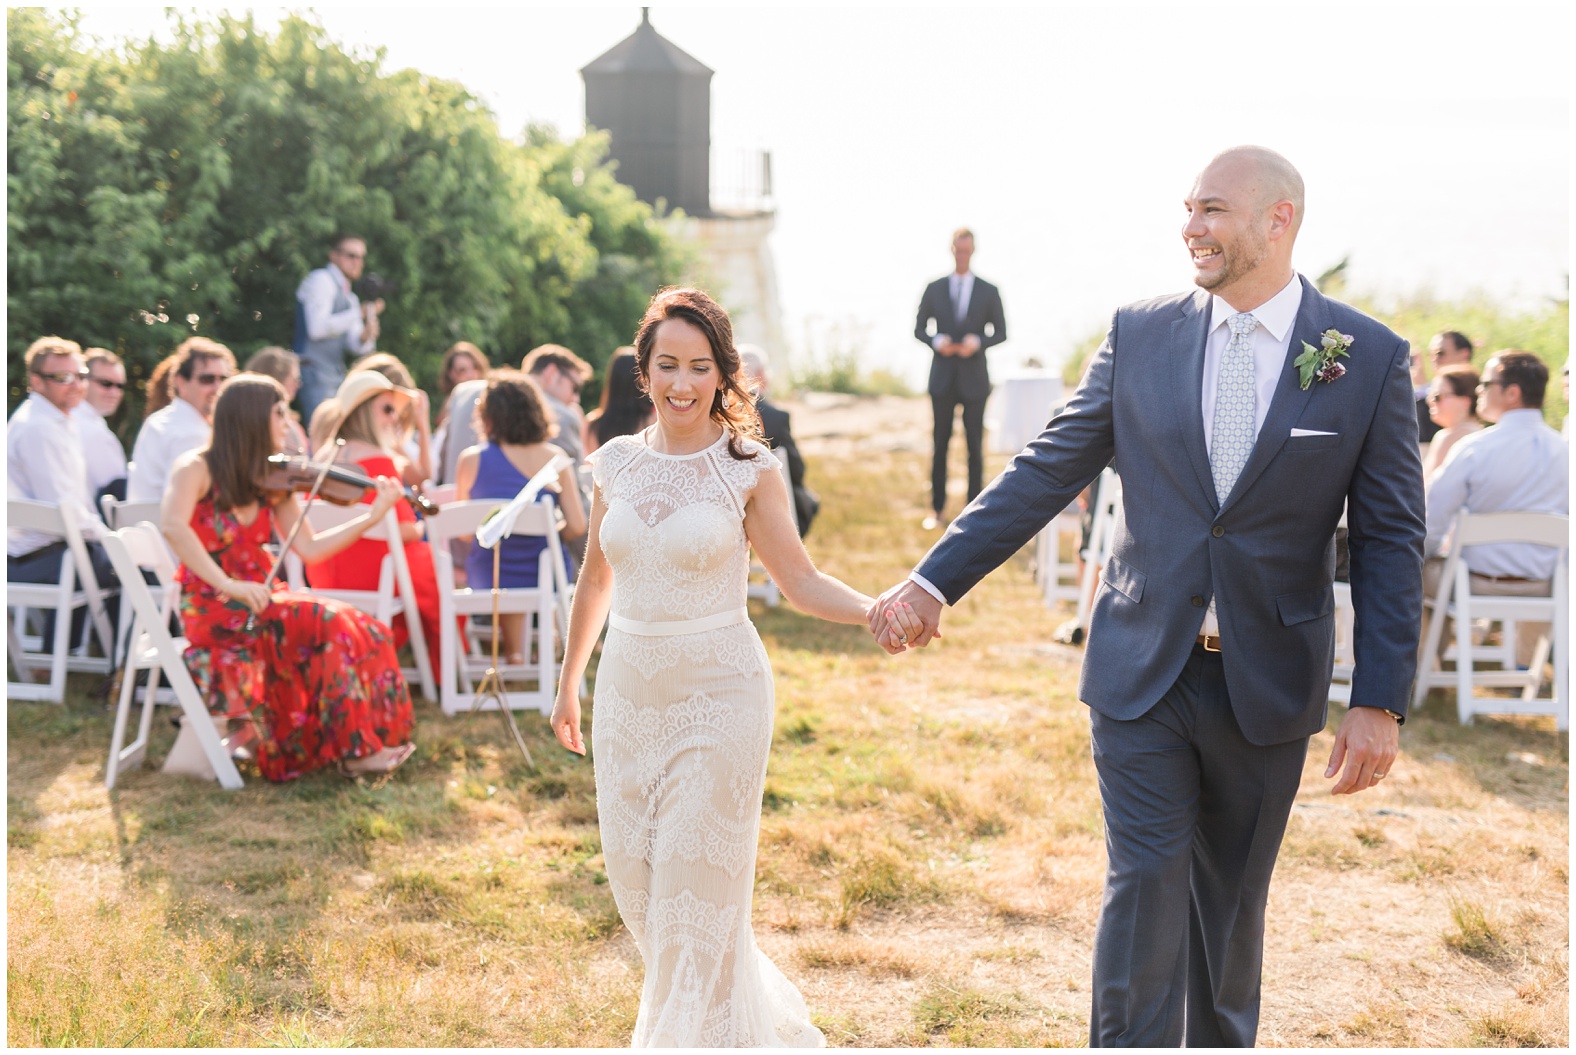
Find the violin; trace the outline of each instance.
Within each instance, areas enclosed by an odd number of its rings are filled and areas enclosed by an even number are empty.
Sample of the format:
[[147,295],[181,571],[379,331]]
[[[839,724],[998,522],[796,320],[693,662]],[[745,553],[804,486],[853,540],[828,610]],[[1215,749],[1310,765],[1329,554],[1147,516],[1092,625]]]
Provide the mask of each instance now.
[[[376,480],[353,466],[338,464],[323,465],[300,455],[275,454],[269,457],[256,481],[259,488],[272,500],[294,492],[311,492],[321,476],[321,483],[317,488],[316,496],[338,505],[347,506],[360,502],[366,491],[376,486]],[[408,485],[404,485],[404,498],[417,510],[426,516],[435,516],[440,509],[429,498]]]

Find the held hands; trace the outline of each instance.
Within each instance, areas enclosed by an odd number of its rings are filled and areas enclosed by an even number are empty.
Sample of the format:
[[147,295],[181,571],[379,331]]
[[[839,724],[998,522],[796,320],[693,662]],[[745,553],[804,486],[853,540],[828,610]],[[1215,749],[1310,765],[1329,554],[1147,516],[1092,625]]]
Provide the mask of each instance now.
[[932,639],[941,637],[940,627],[941,603],[911,580],[905,580],[880,595],[868,616],[869,627],[878,644],[890,654],[896,655],[911,647],[926,647]]
[[554,708],[550,717],[550,725],[558,740],[568,751],[584,756],[585,750],[581,730],[581,709],[577,686],[561,681]]
[[219,592],[244,605],[254,614],[261,614],[271,603],[271,594],[261,583],[245,581],[229,578],[219,588]]
[[1375,786],[1387,776],[1399,752],[1399,723],[1385,711],[1371,707],[1352,707],[1340,723],[1325,775],[1327,780],[1341,770],[1341,776],[1331,788],[1331,793],[1336,795],[1356,793]]

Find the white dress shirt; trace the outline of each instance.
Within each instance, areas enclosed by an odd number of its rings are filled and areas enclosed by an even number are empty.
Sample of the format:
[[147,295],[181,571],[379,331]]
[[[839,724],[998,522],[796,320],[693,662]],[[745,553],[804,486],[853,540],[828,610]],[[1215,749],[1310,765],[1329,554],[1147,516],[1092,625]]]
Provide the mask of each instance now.
[[127,477],[127,460],[121,441],[108,426],[106,421],[90,403],[85,400],[72,411],[81,441],[86,467],[89,496],[95,495],[110,482]]
[[[308,340],[319,341],[338,336],[349,336],[348,344],[365,354],[373,350],[374,341],[362,339],[364,324],[359,301],[342,271],[333,263],[309,273],[298,286],[296,296],[302,307]],[[336,299],[342,294],[349,299],[349,307],[337,313],[332,310]]]
[[[955,321],[961,321],[967,312],[971,299],[975,278],[971,270],[960,275],[955,272],[948,276],[949,296],[955,308]],[[949,339],[958,340],[963,334],[950,334],[938,333],[932,340],[933,349],[939,350],[942,344]]]
[[[1302,286],[1299,278],[1295,273],[1289,283],[1271,299],[1250,312],[1259,323],[1252,335],[1254,361],[1255,401],[1254,427],[1255,437],[1262,426],[1283,370],[1302,296]],[[1206,450],[1211,445],[1220,360],[1232,334],[1226,320],[1239,312],[1217,295],[1211,298],[1211,315],[1205,349],[1202,383],[1202,408]],[[1219,629],[1212,599],[1204,619],[1200,633],[1218,635]],[[945,599],[933,585],[917,574],[911,572],[909,578],[945,604]]]
[[[1250,312],[1259,323],[1252,336],[1256,392],[1254,422],[1255,439],[1264,421],[1283,371],[1293,328],[1302,299],[1302,284],[1294,273],[1292,280],[1275,296]],[[1209,329],[1206,342],[1202,381],[1202,411],[1206,452],[1211,447],[1220,362],[1232,334],[1226,321],[1239,312],[1220,297],[1212,296]]]
[[[1561,435],[1543,422],[1541,409],[1516,409],[1503,412],[1497,424],[1459,439],[1430,480],[1426,493],[1426,555],[1433,556],[1441,550],[1458,512],[1522,511],[1568,514],[1569,510],[1568,447]],[[1463,554],[1471,572],[1481,575],[1547,579],[1553,575],[1557,554],[1545,547],[1510,543],[1468,547]]]
[[156,412],[145,421],[135,441],[128,477],[127,502],[160,501],[166,489],[176,460],[186,452],[206,447],[211,437],[211,426],[193,405],[177,397],[170,405]]
[[[103,526],[91,502],[81,441],[75,420],[35,391],[15,412],[7,425],[8,498],[33,500],[56,505],[71,504],[76,509],[84,538],[102,538]],[[29,530],[8,529],[7,554],[12,557],[24,556],[57,541],[53,536]]]

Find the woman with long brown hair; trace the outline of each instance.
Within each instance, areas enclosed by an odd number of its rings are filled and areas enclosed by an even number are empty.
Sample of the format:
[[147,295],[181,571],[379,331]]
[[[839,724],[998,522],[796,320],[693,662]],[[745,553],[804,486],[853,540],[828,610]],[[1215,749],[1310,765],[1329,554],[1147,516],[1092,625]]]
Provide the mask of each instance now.
[[[576,593],[552,727],[566,749],[584,754],[578,686],[605,617],[611,620],[596,677],[595,763],[599,819],[609,887],[647,965],[633,1046],[819,1046],[823,1041],[797,990],[755,946],[750,914],[762,795],[772,734],[774,694],[770,665],[745,606],[751,545],[783,593],[801,612],[844,624],[866,623],[874,600],[815,569],[793,524],[787,486],[760,434],[759,420],[742,380],[728,314],[700,289],[669,289],[656,294],[635,338],[640,377],[656,408],[656,422],[638,435],[615,437],[592,455],[594,489],[589,542]],[[918,633],[919,622],[902,610],[888,617],[896,636]]]
[[[256,762],[267,780],[288,780],[325,765],[337,765],[349,775],[388,772],[409,758],[412,710],[388,629],[347,605],[264,585],[275,560],[265,547],[276,529],[287,538],[303,511],[294,493],[266,493],[258,482],[268,458],[285,444],[291,420],[284,389],[273,378],[241,373],[222,384],[215,407],[213,435],[209,447],[181,456],[163,501],[162,530],[180,561],[181,615],[189,644],[185,660],[215,717],[254,718],[261,736]],[[378,478],[375,501],[367,514],[320,535],[303,522],[292,546],[304,559],[319,560],[342,550],[375,524],[404,493],[396,480]]]
[[622,347],[617,350],[607,365],[599,405],[587,415],[583,425],[582,447],[587,455],[617,436],[636,434],[652,424],[655,413],[650,397],[642,386],[637,356],[633,347]]

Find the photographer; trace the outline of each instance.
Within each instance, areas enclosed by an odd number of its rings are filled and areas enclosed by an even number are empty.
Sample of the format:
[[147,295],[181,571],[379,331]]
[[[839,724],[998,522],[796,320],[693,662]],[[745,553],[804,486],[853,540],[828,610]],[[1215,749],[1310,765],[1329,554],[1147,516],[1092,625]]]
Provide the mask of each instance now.
[[303,420],[310,421],[316,406],[335,393],[346,372],[346,355],[359,356],[374,351],[379,333],[379,318],[385,303],[380,295],[363,303],[351,285],[362,275],[367,251],[364,238],[353,234],[337,234],[331,242],[328,265],[309,273],[298,288],[294,349],[301,362],[301,387],[299,395]]

